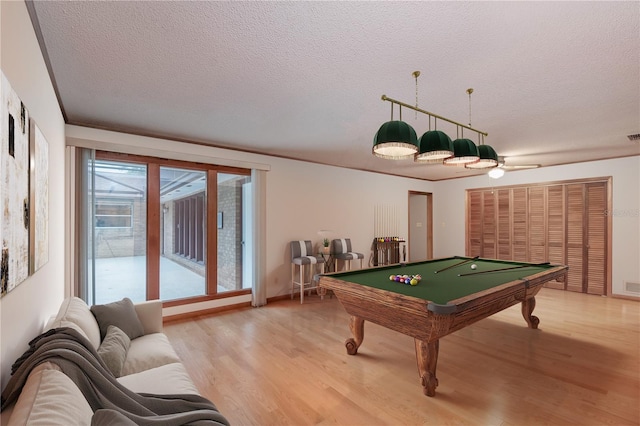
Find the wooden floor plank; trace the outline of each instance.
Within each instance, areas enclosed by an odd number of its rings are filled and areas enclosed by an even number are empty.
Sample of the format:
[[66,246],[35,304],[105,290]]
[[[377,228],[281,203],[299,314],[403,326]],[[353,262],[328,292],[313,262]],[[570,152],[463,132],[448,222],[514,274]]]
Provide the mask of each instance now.
[[599,425],[640,425],[640,304],[634,301],[544,289],[538,295],[535,313],[541,320],[538,330],[528,329],[517,305],[441,339],[437,373],[440,383],[434,398],[424,397],[418,378],[413,339],[375,324],[365,323],[365,339],[356,356],[347,355],[343,341],[349,337],[348,316],[336,298],[306,297],[303,306],[296,300],[277,301],[260,308],[247,308],[165,324],[165,330],[201,393],[212,400],[233,425],[366,425],[480,424],[511,425],[564,424]]

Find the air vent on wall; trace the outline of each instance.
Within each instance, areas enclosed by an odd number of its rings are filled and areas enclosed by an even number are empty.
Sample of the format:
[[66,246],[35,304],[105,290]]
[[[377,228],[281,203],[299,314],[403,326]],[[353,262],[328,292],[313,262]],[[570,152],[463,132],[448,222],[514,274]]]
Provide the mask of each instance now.
[[632,134],[627,136],[630,141],[640,143],[640,134]]
[[625,281],[624,283],[624,287],[625,291],[633,293],[640,294],[640,283],[638,282],[633,282]]

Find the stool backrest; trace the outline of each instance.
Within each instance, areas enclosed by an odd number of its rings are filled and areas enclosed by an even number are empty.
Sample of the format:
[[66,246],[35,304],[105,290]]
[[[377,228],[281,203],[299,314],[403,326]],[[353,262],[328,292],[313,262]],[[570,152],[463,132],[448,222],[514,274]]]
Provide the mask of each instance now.
[[296,241],[290,241],[291,255],[292,259],[301,257],[306,256],[313,256],[313,251],[312,244],[310,240],[300,240]]
[[333,239],[331,245],[331,254],[340,254],[352,252],[352,247],[350,239],[346,238],[347,239]]

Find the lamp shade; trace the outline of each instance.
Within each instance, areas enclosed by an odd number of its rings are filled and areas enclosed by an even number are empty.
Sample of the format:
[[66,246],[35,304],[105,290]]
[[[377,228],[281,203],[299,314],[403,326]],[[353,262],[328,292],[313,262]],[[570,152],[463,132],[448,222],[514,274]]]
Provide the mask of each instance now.
[[479,160],[478,148],[471,140],[464,138],[453,140],[454,155],[444,160],[443,163],[446,165],[464,165],[475,162]]
[[403,121],[396,120],[384,123],[379,129],[374,138],[373,145],[373,154],[381,158],[398,160],[412,158],[418,150],[418,142],[416,132],[410,125]]
[[435,160],[442,160],[450,157],[454,154],[452,142],[448,135],[441,131],[433,130],[434,131],[429,131],[423,134],[419,141],[419,152],[415,155],[414,160],[418,162],[423,162]]
[[483,169],[497,167],[498,165],[498,156],[494,149],[490,146],[486,145],[479,145],[477,147],[480,159],[476,162],[467,164],[465,164],[465,167],[471,169]]

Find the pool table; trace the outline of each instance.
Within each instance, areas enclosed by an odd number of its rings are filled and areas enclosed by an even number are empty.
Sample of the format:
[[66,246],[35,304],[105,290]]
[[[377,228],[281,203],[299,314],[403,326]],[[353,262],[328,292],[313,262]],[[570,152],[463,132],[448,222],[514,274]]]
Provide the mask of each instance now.
[[[352,336],[344,342],[349,355],[355,355],[363,341],[365,320],[414,337],[418,370],[424,394],[434,396],[437,385],[436,370],[440,338],[518,303],[522,303],[522,314],[529,327],[536,329],[540,320],[532,315],[535,305],[535,296],[546,282],[559,279],[566,274],[568,267],[561,265],[539,264],[457,256],[424,261],[319,275],[320,289],[331,290],[351,317],[349,324]],[[414,286],[390,280],[391,275],[421,275],[422,279]]]

